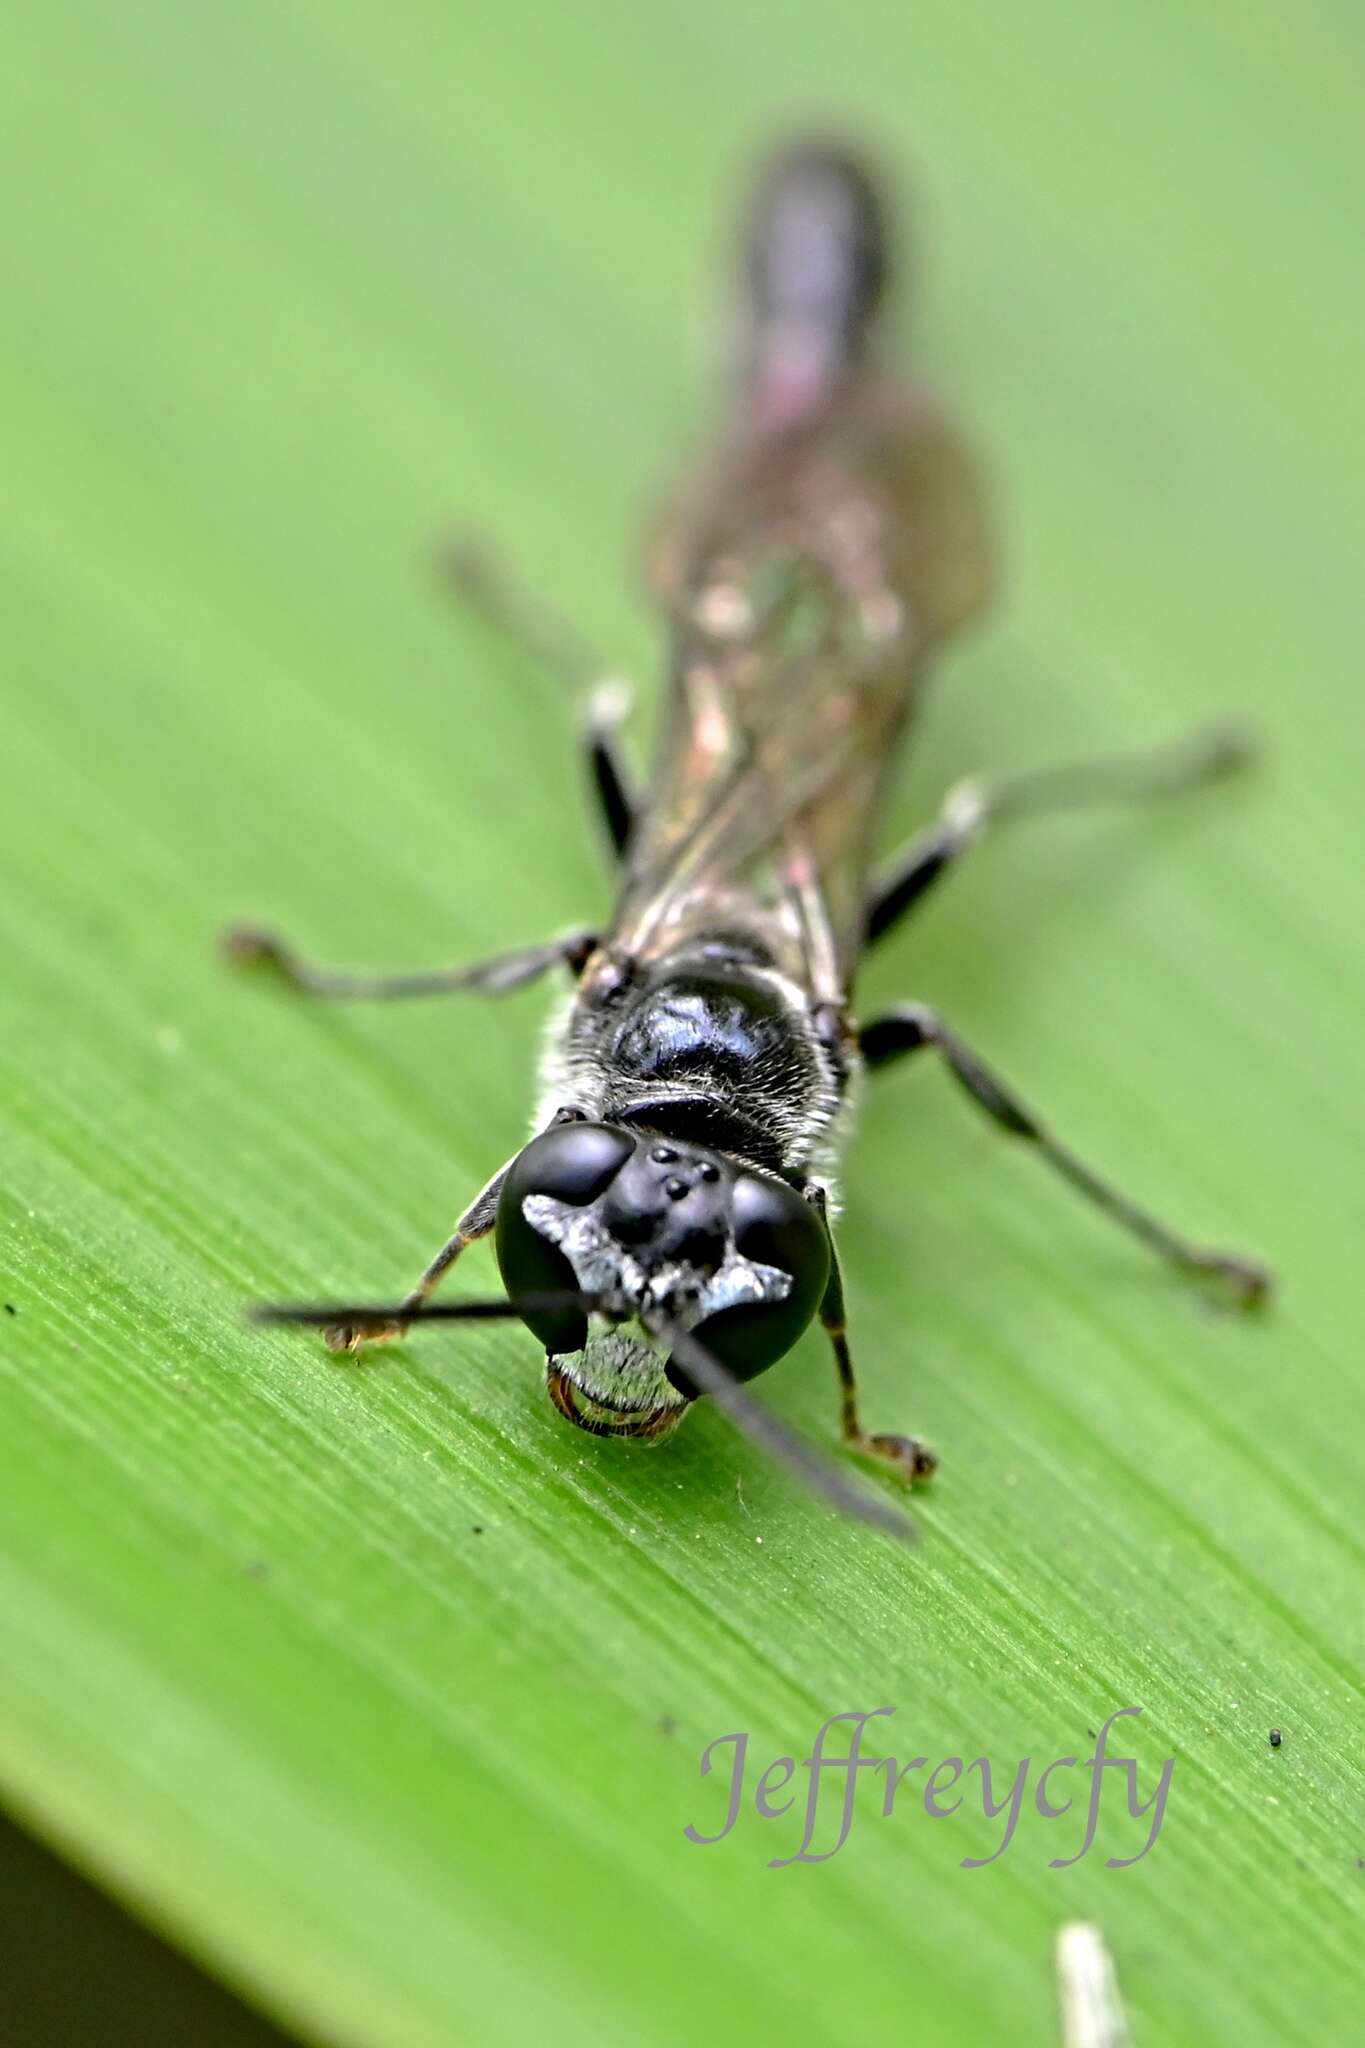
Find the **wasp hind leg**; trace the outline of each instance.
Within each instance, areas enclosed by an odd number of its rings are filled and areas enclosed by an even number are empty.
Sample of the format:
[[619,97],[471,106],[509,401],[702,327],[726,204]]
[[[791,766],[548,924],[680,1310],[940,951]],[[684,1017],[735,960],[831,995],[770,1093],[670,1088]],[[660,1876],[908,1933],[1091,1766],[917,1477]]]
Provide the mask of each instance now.
[[848,1339],[841,1270],[826,1218],[824,1190],[814,1183],[806,1189],[807,1198],[826,1224],[830,1253],[829,1278],[819,1312],[821,1324],[830,1341],[839,1380],[841,1432],[846,1447],[890,1467],[907,1483],[929,1480],[938,1467],[938,1456],[924,1440],[910,1435],[868,1432],[860,1420],[857,1384]]
[[876,880],[867,905],[865,933],[869,944],[891,931],[958,859],[996,825],[1021,818],[1117,802],[1156,800],[1184,792],[1236,770],[1249,762],[1253,752],[1246,735],[1232,727],[1215,727],[1153,750],[1067,765],[997,781],[972,778],[951,789],[936,820],[892,857]]
[[448,587],[483,619],[565,683],[581,707],[581,738],[589,779],[610,847],[618,860],[626,851],[638,812],[632,777],[625,761],[621,735],[633,701],[630,685],[614,674],[571,624],[533,592],[520,585],[495,554],[480,541],[466,535],[444,548],[440,562]]

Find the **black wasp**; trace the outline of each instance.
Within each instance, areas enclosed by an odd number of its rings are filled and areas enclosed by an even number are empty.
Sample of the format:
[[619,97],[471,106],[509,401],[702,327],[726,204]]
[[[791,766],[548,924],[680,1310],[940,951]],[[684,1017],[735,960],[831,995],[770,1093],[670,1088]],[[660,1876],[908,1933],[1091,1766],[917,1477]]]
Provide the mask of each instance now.
[[[978,476],[958,433],[924,392],[879,368],[872,347],[888,269],[885,212],[870,174],[845,148],[807,141],[780,153],[760,176],[744,236],[733,413],[712,459],[675,497],[651,547],[651,588],[668,624],[670,689],[653,779],[638,797],[619,755],[624,700],[564,626],[522,595],[477,551],[458,550],[451,565],[463,591],[585,689],[588,762],[621,877],[611,922],[466,968],[389,977],[317,971],[268,934],[236,932],[229,947],[314,995],[350,997],[509,992],[559,964],[574,984],[551,1029],[533,1137],[477,1196],[408,1296],[396,1306],[272,1306],[264,1319],[324,1325],[335,1349],[400,1335],[418,1318],[516,1314],[546,1348],[549,1395],[564,1417],[595,1434],[661,1439],[704,1394],[846,1510],[905,1534],[905,1518],[853,1487],[744,1390],[819,1317],[835,1355],[844,1443],[916,1481],[937,1462],[917,1437],[867,1431],[860,1414],[830,1221],[835,1161],[864,1072],[932,1050],[976,1106],[1153,1250],[1248,1305],[1264,1296],[1268,1275],[1252,1261],[1197,1247],[1143,1211],[1085,1166],[928,1006],[908,1002],[860,1026],[852,1008],[857,964],[991,826],[1065,805],[1166,794],[1224,772],[1242,757],[1236,736],[1214,732],[1152,754],[954,789],[933,825],[873,872],[877,820],[926,663],[941,642],[981,609],[991,577]],[[465,1247],[492,1232],[508,1300],[435,1305],[429,1297]]]

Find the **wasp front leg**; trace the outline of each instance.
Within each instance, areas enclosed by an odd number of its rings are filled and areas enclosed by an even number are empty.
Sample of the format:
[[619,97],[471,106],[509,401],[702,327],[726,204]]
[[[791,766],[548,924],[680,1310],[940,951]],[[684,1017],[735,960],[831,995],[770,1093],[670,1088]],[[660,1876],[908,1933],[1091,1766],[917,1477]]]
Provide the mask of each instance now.
[[323,1334],[328,1347],[335,1352],[356,1353],[368,1344],[400,1341],[407,1334],[410,1324],[467,1247],[490,1234],[496,1223],[498,1200],[509,1168],[504,1165],[461,1216],[449,1238],[430,1261],[409,1293],[402,1299],[391,1323],[365,1326],[340,1321],[325,1325]]
[[841,1431],[844,1443],[851,1449],[892,1467],[903,1480],[912,1483],[929,1479],[938,1467],[938,1455],[921,1439],[910,1435],[870,1432],[863,1427],[859,1409],[857,1383],[848,1341],[846,1313],[840,1266],[828,1224],[825,1190],[812,1182],[804,1192],[826,1226],[830,1253],[829,1277],[818,1315],[831,1344],[839,1380]]

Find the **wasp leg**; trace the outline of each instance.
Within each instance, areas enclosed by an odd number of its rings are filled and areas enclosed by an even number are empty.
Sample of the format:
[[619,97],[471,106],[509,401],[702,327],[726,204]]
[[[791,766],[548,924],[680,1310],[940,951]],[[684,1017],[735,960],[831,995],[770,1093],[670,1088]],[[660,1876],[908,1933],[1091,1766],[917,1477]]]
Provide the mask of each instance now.
[[1244,765],[1252,755],[1247,737],[1233,728],[1212,728],[1155,750],[1078,763],[993,782],[973,778],[957,785],[945,799],[937,820],[894,855],[876,879],[868,902],[866,936],[869,944],[892,929],[951,865],[993,825],[1022,817],[1104,803],[1158,799],[1201,785]]
[[[368,1344],[400,1340],[448,1272],[468,1246],[489,1235],[495,1227],[502,1188],[517,1155],[501,1167],[457,1221],[454,1230],[395,1309],[392,1322],[345,1322],[345,1309],[338,1310],[337,1322],[323,1322],[329,1311],[305,1307],[301,1312],[278,1308],[266,1312],[266,1319],[322,1323],[327,1346],[337,1352],[356,1352]],[[582,1121],[586,1113],[577,1107],[565,1106],[556,1111],[546,1129],[568,1122]]]
[[500,995],[519,989],[555,965],[564,964],[578,975],[597,944],[596,934],[583,928],[539,945],[519,949],[460,967],[393,974],[356,973],[319,968],[301,959],[277,936],[265,930],[240,927],[225,932],[222,942],[224,954],[232,963],[265,971],[299,991],[318,997],[395,999],[455,992]]
[[582,741],[586,754],[589,775],[610,848],[618,860],[624,859],[636,822],[637,804],[631,777],[623,759],[619,736],[632,704],[630,686],[611,677],[597,683],[589,696]]
[[891,1466],[902,1478],[910,1482],[929,1479],[938,1467],[938,1457],[926,1443],[913,1436],[867,1432],[859,1417],[857,1385],[848,1340],[841,1270],[827,1220],[825,1190],[813,1182],[804,1193],[825,1224],[830,1253],[829,1278],[819,1312],[821,1324],[830,1340],[839,1380],[841,1403],[841,1429],[844,1442],[850,1448]]
[[1269,1270],[1251,1258],[1202,1247],[1177,1234],[1110,1185],[1050,1134],[1040,1120],[927,1006],[906,1003],[867,1024],[860,1033],[860,1047],[869,1066],[876,1068],[928,1047],[939,1052],[964,1092],[1004,1131],[1033,1144],[1047,1162],[1081,1194],[1156,1253],[1193,1278],[1214,1284],[1239,1307],[1254,1308],[1266,1298],[1272,1282]]
[[400,1303],[394,1321],[386,1326],[358,1327],[341,1322],[324,1327],[324,1338],[330,1350],[353,1354],[369,1344],[398,1341],[407,1333],[412,1315],[423,1306],[467,1246],[490,1234],[495,1224],[499,1196],[509,1168],[504,1165],[463,1214],[450,1237],[426,1267],[417,1282]]
[[534,594],[517,583],[493,553],[477,540],[465,537],[445,548],[441,563],[447,583],[460,598],[568,685],[584,708],[582,739],[589,775],[610,846],[618,858],[625,854],[637,813],[632,778],[624,760],[620,736],[633,699],[629,684],[616,677],[572,625]]

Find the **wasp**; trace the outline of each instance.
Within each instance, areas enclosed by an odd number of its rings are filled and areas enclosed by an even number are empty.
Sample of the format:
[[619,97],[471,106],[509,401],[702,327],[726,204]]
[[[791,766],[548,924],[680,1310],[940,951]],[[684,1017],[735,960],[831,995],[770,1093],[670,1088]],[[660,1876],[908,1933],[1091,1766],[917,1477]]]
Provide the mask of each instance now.
[[[629,701],[569,629],[475,546],[456,548],[448,565],[462,592],[581,690],[587,763],[620,878],[610,921],[472,965],[393,977],[320,970],[265,931],[231,932],[228,950],[312,996],[348,998],[508,993],[559,967],[572,987],[551,1021],[531,1139],[480,1191],[409,1293],[395,1305],[277,1304],[257,1311],[264,1320],[320,1325],[337,1351],[401,1336],[420,1319],[517,1316],[545,1349],[548,1395],[563,1418],[597,1435],[659,1442],[705,1396],[844,1510],[903,1535],[909,1519],[816,1452],[746,1390],[818,1319],[833,1351],[843,1443],[911,1483],[929,1478],[938,1461],[920,1437],[868,1429],[862,1418],[832,1227],[837,1160],[866,1077],[918,1055],[933,1055],[976,1109],[1173,1267],[1249,1307],[1268,1290],[1261,1264],[1187,1241],[1094,1172],[932,1007],[912,1000],[861,1022],[853,1000],[858,967],[981,839],[1011,821],[1078,804],[1165,796],[1233,769],[1247,750],[1235,731],[1214,730],[1152,752],[954,788],[930,826],[875,865],[883,804],[933,655],[984,607],[993,578],[982,487],[968,444],[932,396],[886,367],[877,346],[892,252],[880,185],[853,149],[805,139],[771,157],[756,181],[741,245],[730,415],[713,453],[671,498],[649,548],[649,581],[667,633],[668,694],[652,777],[636,792],[620,744]],[[507,1298],[437,1304],[431,1297],[468,1245],[492,1234]]]

